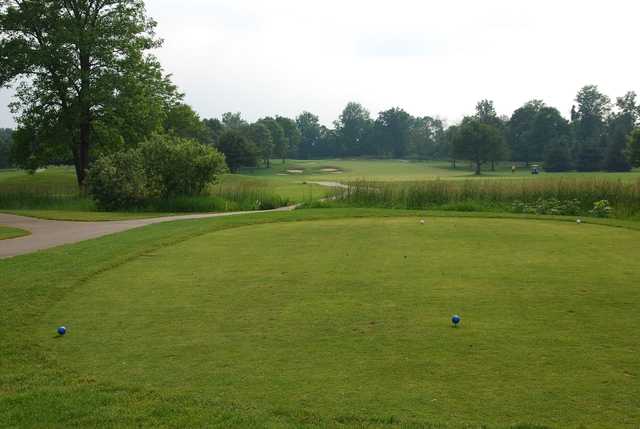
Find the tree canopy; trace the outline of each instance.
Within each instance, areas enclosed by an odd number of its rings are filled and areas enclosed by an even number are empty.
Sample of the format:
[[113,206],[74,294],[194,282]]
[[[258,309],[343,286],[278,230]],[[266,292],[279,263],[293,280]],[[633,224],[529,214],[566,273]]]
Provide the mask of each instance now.
[[[146,16],[144,2],[139,0],[110,0],[96,1],[70,0],[61,2],[5,0],[0,3],[0,87],[19,81],[13,110],[17,115],[21,136],[28,136],[30,141],[16,140],[24,146],[15,152],[22,157],[16,161],[23,165],[31,163],[31,168],[48,158],[43,152],[67,153],[75,165],[78,183],[83,186],[93,151],[137,143],[158,129],[164,119],[164,112],[181,97],[162,70],[157,60],[146,52],[161,45],[154,33],[156,22]],[[51,146],[63,146],[56,149]]]

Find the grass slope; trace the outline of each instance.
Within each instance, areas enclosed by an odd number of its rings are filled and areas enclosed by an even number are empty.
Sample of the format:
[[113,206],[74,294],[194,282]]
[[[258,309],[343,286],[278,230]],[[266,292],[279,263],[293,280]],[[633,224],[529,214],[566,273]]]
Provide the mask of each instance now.
[[[87,426],[224,427],[503,427],[529,422],[556,427],[632,427],[640,419],[639,346],[636,326],[640,276],[634,256],[640,232],[595,225],[517,219],[431,218],[421,227],[416,212],[336,209],[304,211],[164,224],[0,263],[3,296],[0,315],[3,364],[0,382],[0,426],[47,427]],[[462,313],[464,327],[453,330],[447,321],[452,313]],[[69,336],[56,340],[52,331],[63,323],[70,328]]]
[[0,240],[2,240],[20,237],[22,236],[29,235],[29,232],[20,229],[7,227],[0,225]]

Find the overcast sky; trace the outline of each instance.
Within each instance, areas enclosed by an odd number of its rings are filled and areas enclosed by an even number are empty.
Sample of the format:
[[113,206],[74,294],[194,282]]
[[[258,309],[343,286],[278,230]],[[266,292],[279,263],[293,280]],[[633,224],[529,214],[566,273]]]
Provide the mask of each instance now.
[[[484,97],[494,100],[498,113],[508,115],[527,100],[539,98],[556,107],[566,116],[580,86],[595,83],[613,99],[630,90],[640,91],[638,20],[640,16],[640,0],[385,0],[147,0],[148,13],[158,21],[158,33],[166,43],[157,53],[166,69],[186,95],[186,100],[204,117],[217,117],[227,111],[240,111],[247,120],[278,114],[293,117],[305,110],[318,114],[324,124],[331,124],[348,101],[359,101],[374,114],[384,109],[399,106],[414,115],[439,116],[453,122],[473,111],[476,102]],[[14,125],[6,106],[12,94],[9,90],[0,90],[0,127]]]

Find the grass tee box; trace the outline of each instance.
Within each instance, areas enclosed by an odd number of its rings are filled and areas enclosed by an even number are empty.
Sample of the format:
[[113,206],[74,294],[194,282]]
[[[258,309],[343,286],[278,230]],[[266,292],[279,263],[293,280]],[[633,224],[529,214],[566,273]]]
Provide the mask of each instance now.
[[[7,366],[2,381],[0,426],[38,426],[43,420],[61,427],[71,424],[125,426],[344,428],[458,427],[541,427],[633,428],[640,419],[640,342],[637,334],[640,274],[635,256],[640,232],[623,228],[564,222],[517,219],[434,218],[406,211],[314,210],[160,225],[0,264],[0,272],[8,298],[0,318]],[[459,329],[450,327],[454,313],[463,317]],[[54,337],[57,326],[69,328],[64,339]],[[69,263],[85,254],[82,268]]]

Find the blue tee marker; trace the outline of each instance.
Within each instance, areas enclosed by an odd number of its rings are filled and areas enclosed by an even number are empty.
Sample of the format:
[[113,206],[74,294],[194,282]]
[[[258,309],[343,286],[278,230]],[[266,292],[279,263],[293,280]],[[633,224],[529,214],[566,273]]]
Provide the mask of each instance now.
[[67,328],[63,326],[57,329],[57,333],[61,336],[64,336],[66,334],[67,330]]
[[459,315],[455,315],[451,318],[454,327],[458,327],[461,321],[461,317]]

